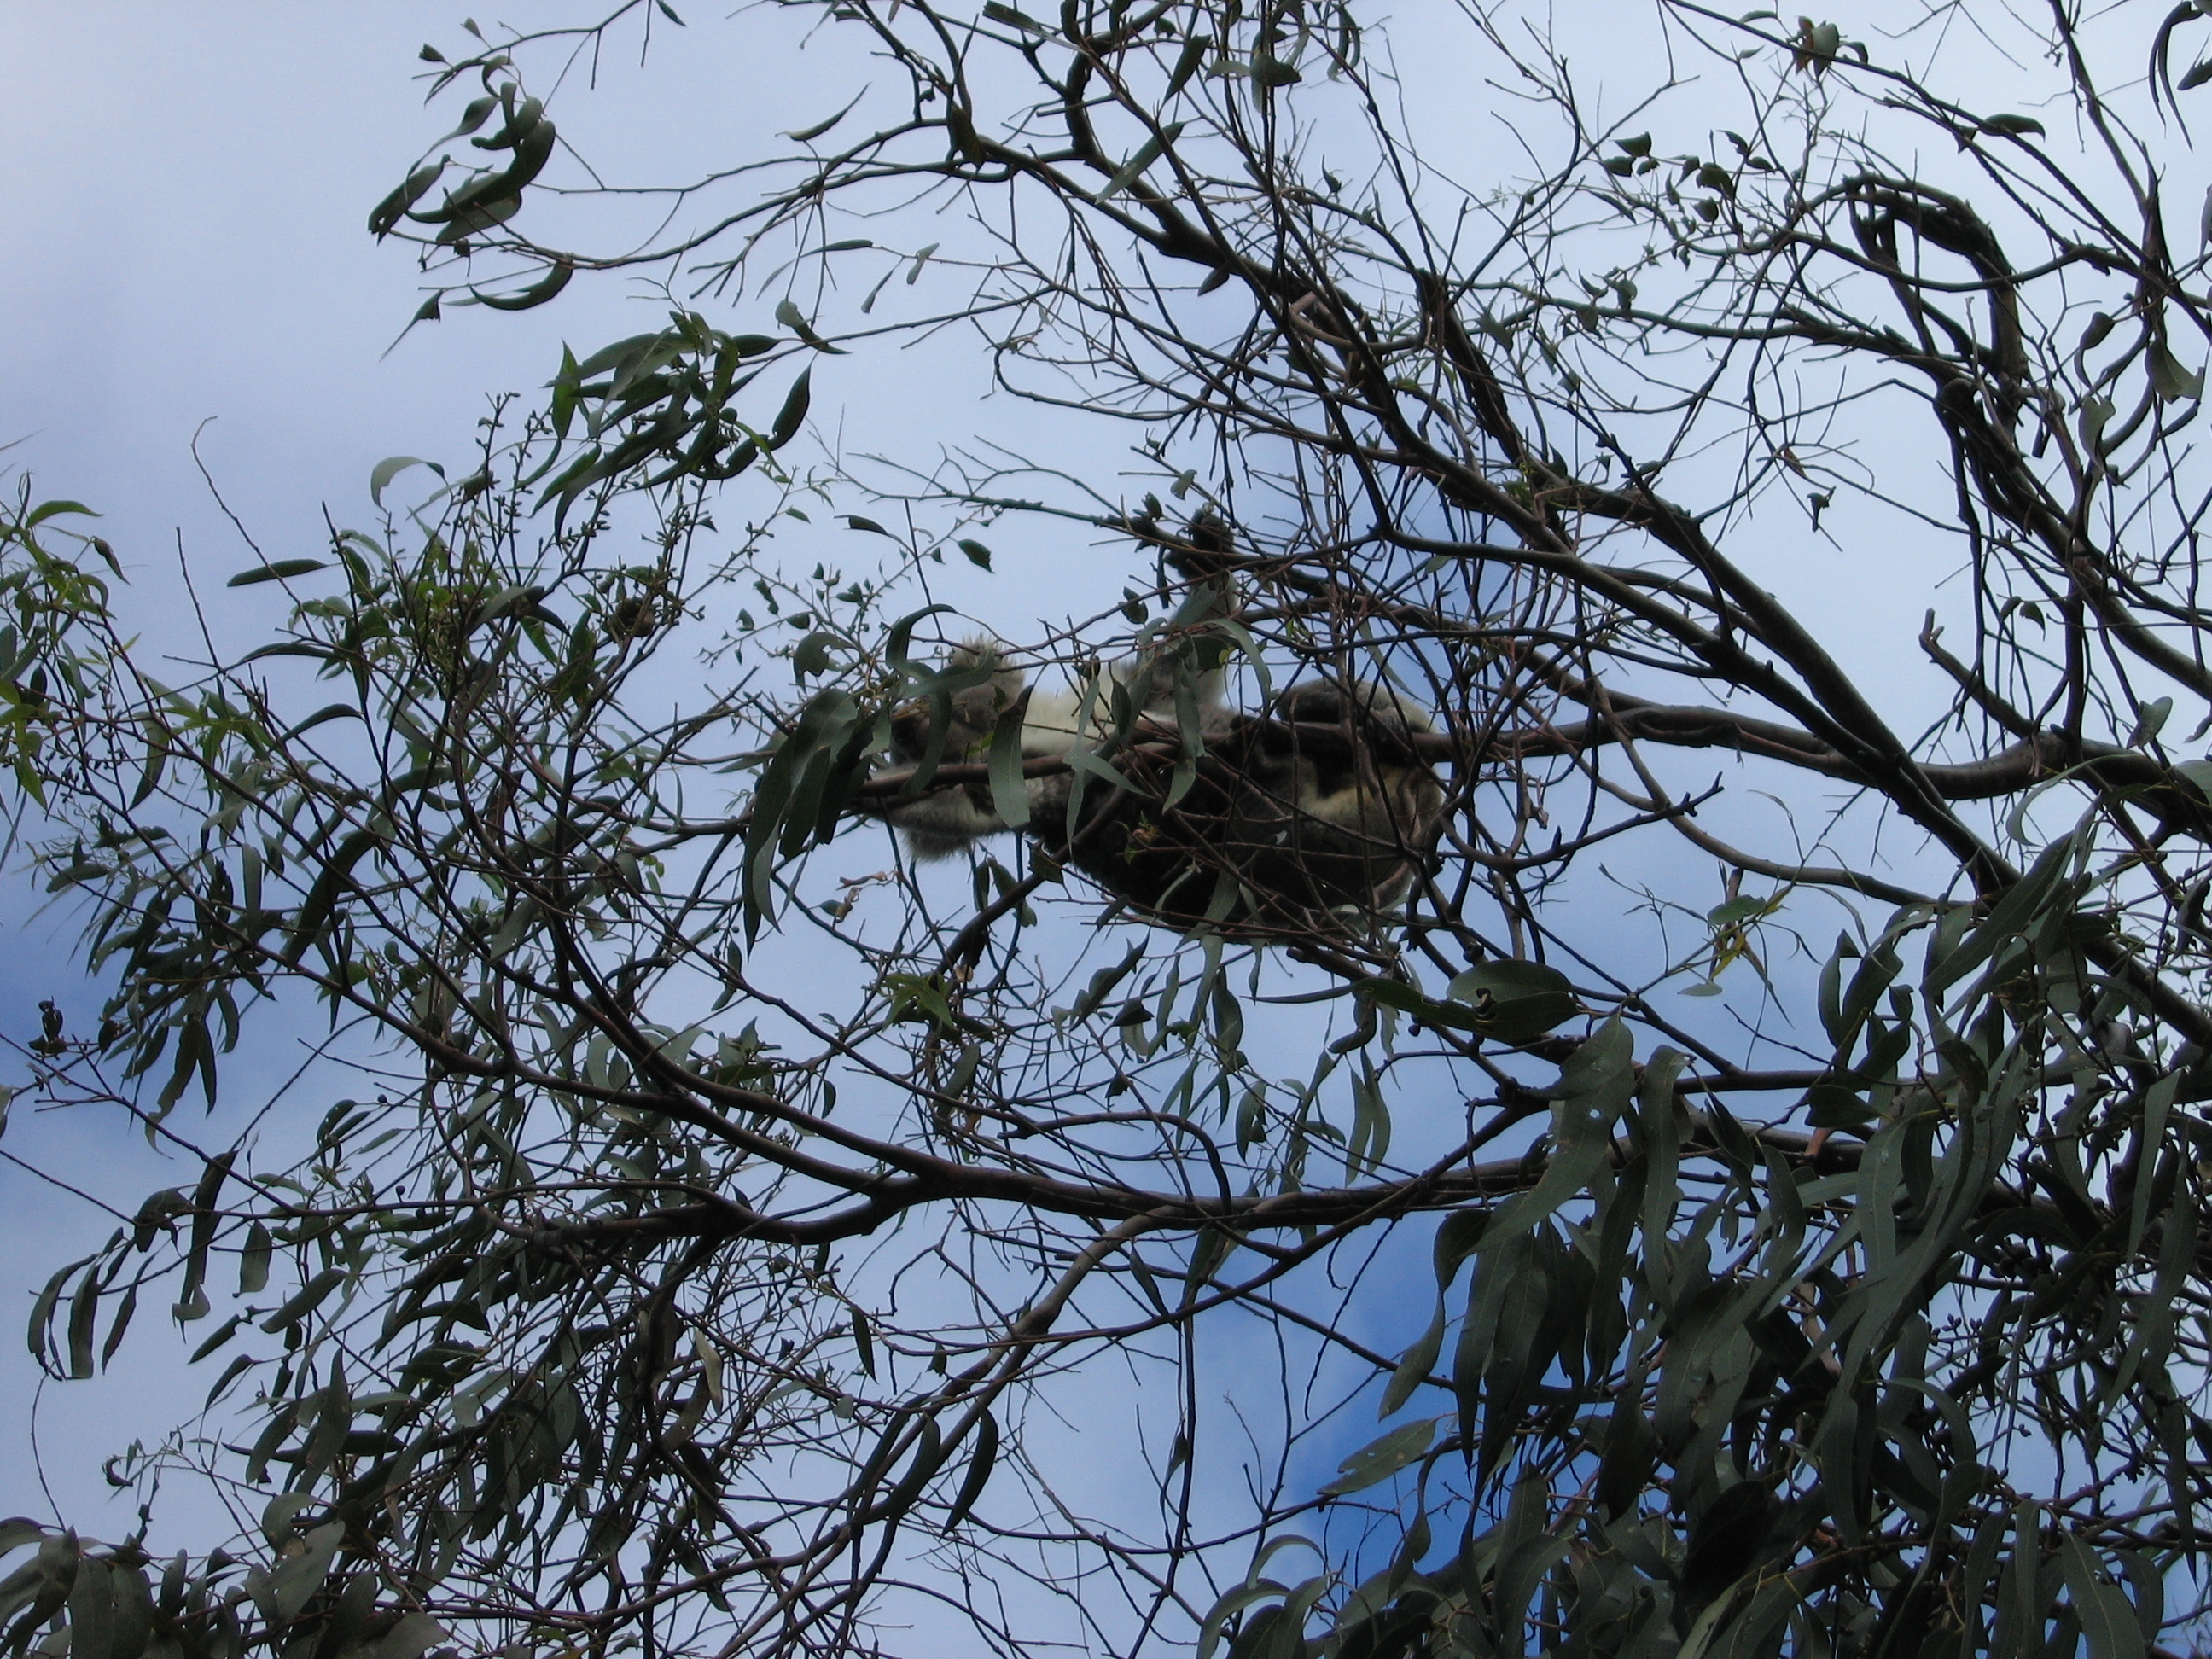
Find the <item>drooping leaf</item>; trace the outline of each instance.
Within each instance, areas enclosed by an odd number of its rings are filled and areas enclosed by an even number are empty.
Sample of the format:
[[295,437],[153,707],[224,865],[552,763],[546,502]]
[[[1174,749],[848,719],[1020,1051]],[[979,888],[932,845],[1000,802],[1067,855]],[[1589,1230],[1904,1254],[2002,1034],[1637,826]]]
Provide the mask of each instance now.
[[1394,1475],[1421,1457],[1433,1442],[1437,1418],[1403,1424],[1350,1455],[1340,1464],[1340,1474],[1321,1489],[1324,1496],[1340,1496],[1365,1489]]
[[310,557],[274,562],[239,573],[228,580],[225,585],[229,587],[240,587],[275,580],[283,580],[306,574],[327,568],[327,562]]
[[1493,959],[1470,967],[1453,980],[1448,993],[1453,1000],[1472,1007],[1477,1029],[1498,1041],[1509,1043],[1529,1042],[1575,1017],[1580,1007],[1566,976],[1547,964],[1516,959]]

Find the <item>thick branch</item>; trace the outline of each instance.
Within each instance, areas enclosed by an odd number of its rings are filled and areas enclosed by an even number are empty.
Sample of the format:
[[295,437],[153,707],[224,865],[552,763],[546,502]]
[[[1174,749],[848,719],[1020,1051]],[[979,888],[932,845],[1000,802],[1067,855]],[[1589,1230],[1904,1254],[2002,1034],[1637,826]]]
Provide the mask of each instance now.
[[[803,1247],[868,1235],[909,1210],[936,1203],[1016,1199],[1036,1211],[1117,1222],[1147,1217],[1159,1231],[1218,1226],[1240,1232],[1335,1226],[1362,1218],[1387,1219],[1424,1210],[1444,1210],[1510,1195],[1534,1187],[1549,1164],[1540,1152],[1395,1182],[1260,1195],[1206,1197],[1166,1194],[1108,1186],[1084,1187],[1016,1171],[943,1164],[927,1176],[899,1176],[879,1181],[863,1202],[804,1221],[763,1214],[738,1201],[715,1197],[635,1216],[590,1222],[556,1230],[562,1242],[639,1237],[750,1240]],[[1749,1132],[1784,1157],[1831,1174],[1855,1167],[1862,1147],[1854,1141],[1781,1127]],[[1705,1139],[1682,1147],[1685,1157],[1723,1158],[1717,1142]],[[1728,1079],[1690,1080],[1681,1085],[1685,1093],[1730,1085]],[[1830,1073],[1790,1073],[1791,1088]]]
[[[1626,739],[1682,748],[1726,748],[1869,787],[1879,787],[1859,767],[1816,736],[1784,723],[1707,706],[1662,704],[1614,692],[1609,695],[1613,714],[1568,724],[1514,728],[1472,744],[1443,732],[1413,733],[1404,739],[1419,759],[1433,763],[1468,766],[1574,754]],[[1979,760],[1958,763],[1920,763],[1919,771],[1946,800],[1985,799],[2016,794],[2068,769],[2067,745],[2059,733],[2045,732]],[[2149,755],[2108,744],[2083,743],[2083,775],[2108,788],[2172,786],[2172,774]],[[1283,722],[1310,753],[1348,752],[1354,742],[1336,725]],[[890,768],[878,771],[857,787],[856,798],[871,803],[901,794],[913,782],[915,768]],[[932,788],[989,782],[989,768],[981,762],[941,763],[931,776]],[[1054,775],[1071,769],[1064,757],[1047,756],[1025,758],[1021,770],[1025,778]],[[1164,745],[1158,751],[1170,758],[1176,750]]]

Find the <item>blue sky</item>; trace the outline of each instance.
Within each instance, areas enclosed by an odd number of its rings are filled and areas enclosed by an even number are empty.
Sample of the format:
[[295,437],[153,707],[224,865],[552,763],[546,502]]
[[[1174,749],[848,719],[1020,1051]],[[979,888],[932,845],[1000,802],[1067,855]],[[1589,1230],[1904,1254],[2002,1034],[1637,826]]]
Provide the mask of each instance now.
[[[272,557],[316,550],[322,502],[361,503],[368,466],[394,449],[436,453],[464,440],[487,386],[543,379],[544,329],[479,330],[465,351],[428,341],[381,356],[416,302],[405,258],[374,250],[362,228],[368,208],[431,130],[410,78],[416,49],[451,26],[450,7],[386,3],[374,6],[41,4],[15,5],[0,27],[0,151],[8,157],[0,255],[0,441],[43,495],[76,497],[99,510],[152,622],[177,598],[179,545],[220,594],[220,574],[252,562],[198,477],[189,444],[204,421],[201,453]],[[28,1295],[52,1269],[102,1241],[112,1222],[68,1196],[9,1166],[0,1169],[0,1209],[10,1243],[0,1276],[0,1512],[51,1514],[30,1468],[27,1419],[35,1377],[20,1334]],[[157,1336],[130,1346],[118,1376],[47,1393],[40,1411],[47,1474],[64,1509],[92,1531],[120,1536],[130,1516],[103,1503],[95,1457],[173,1423],[181,1390],[197,1396],[212,1379],[175,1376],[176,1348]],[[67,959],[76,921],[14,890],[2,906],[12,948],[0,951],[0,1028],[20,1038],[34,1030],[39,999],[53,996],[78,1023],[95,1018],[99,996]],[[112,1121],[33,1121],[20,1107],[8,1140],[129,1199],[189,1176]]]
[[[511,319],[465,312],[387,349],[422,298],[410,258],[364,234],[366,213],[441,127],[422,106],[416,51],[427,40],[457,41],[460,7],[388,0],[373,5],[34,3],[13,5],[0,26],[0,443],[42,495],[74,497],[96,508],[133,581],[126,604],[155,641],[179,618],[179,552],[191,562],[218,631],[271,619],[280,601],[259,589],[225,594],[222,577],[256,561],[226,521],[193,465],[192,437],[228,501],[271,558],[319,551],[325,503],[342,526],[366,514],[368,469],[387,454],[459,455],[490,392],[542,385],[566,336],[588,346],[660,319],[614,283],[578,291],[559,313]],[[102,1504],[95,1457],[165,1427],[212,1379],[176,1372],[176,1346],[149,1329],[125,1349],[116,1376],[48,1392],[40,1413],[48,1476],[70,1518],[109,1536],[127,1529],[128,1516]],[[0,1210],[10,1243],[0,1271],[0,1512],[51,1513],[36,1488],[25,1429],[34,1377],[19,1333],[28,1296],[53,1267],[100,1243],[112,1221],[8,1166],[0,1170]],[[13,948],[0,951],[0,1028],[20,1038],[35,1031],[39,999],[53,996],[78,1024],[95,1018],[100,995],[70,963],[72,913],[40,912],[17,890],[0,907]],[[191,1176],[111,1121],[34,1121],[20,1108],[9,1141],[125,1200]],[[289,1043],[272,1042],[242,1069],[275,1076],[295,1062]],[[803,121],[811,109],[805,85],[787,74],[780,84]],[[680,61],[654,70],[684,79]]]
[[[555,307],[515,317],[461,309],[392,344],[423,292],[407,251],[372,244],[362,227],[368,210],[451,119],[422,106],[424,41],[462,55],[459,5],[388,0],[367,7],[201,0],[189,7],[30,0],[0,23],[0,142],[9,160],[0,265],[0,441],[44,494],[87,501],[125,564],[149,641],[183,623],[180,553],[221,633],[240,636],[279,614],[273,588],[225,592],[222,577],[256,562],[198,477],[191,441],[268,558],[318,553],[326,507],[341,526],[365,518],[368,469],[386,455],[458,456],[491,392],[542,386],[566,340],[580,350],[659,324],[665,301],[617,277],[576,283]],[[818,121],[872,75],[836,39],[805,45],[790,19],[768,9],[662,38],[641,70],[633,34],[602,59],[597,93],[554,102],[564,131],[612,182],[657,181],[757,152],[770,133]],[[914,456],[992,430],[1110,481],[1132,434],[992,399],[972,337],[955,336],[817,371],[816,416],[828,441]],[[208,1379],[177,1371],[178,1346],[150,1330],[125,1349],[114,1376],[48,1392],[40,1411],[48,1475],[71,1519],[114,1535],[128,1528],[98,1483],[95,1456],[168,1426]],[[1032,617],[1095,610],[1118,592],[1123,566],[1050,530],[1008,522],[992,532],[1000,576],[951,570],[945,593],[1018,634]],[[17,1247],[0,1260],[0,1308],[21,1307],[52,1267],[97,1245],[112,1222],[13,1168],[0,1167],[0,1212]],[[29,1036],[44,996],[88,1024],[100,996],[72,972],[72,913],[29,914],[20,893],[3,908],[19,948],[0,953],[0,1029]],[[1498,151],[1498,110],[1444,75],[1453,54],[1417,37],[1400,46],[1431,155],[1474,179],[1522,164]],[[114,1122],[29,1122],[19,1115],[12,1146],[128,1200],[197,1173],[158,1160]],[[0,1326],[0,1512],[43,1512],[22,1431],[33,1377],[11,1317]],[[233,1069],[243,1093],[290,1070],[299,1052],[283,1031]],[[540,4],[518,15],[532,22],[589,14],[590,7]],[[844,536],[823,542],[824,557],[864,557]],[[1580,42],[1592,52],[1623,52],[1626,34]]]
[[[282,614],[274,588],[224,591],[223,577],[257,562],[195,466],[192,440],[224,498],[269,559],[319,553],[327,510],[341,526],[367,520],[369,469],[386,455],[462,456],[490,393],[542,386],[568,341],[580,351],[661,324],[666,303],[640,283],[577,282],[556,306],[517,317],[461,309],[394,343],[424,293],[408,251],[370,241],[367,212],[451,121],[448,100],[426,112],[419,48],[428,40],[463,56],[462,5],[386,0],[369,7],[199,0],[190,7],[29,0],[0,21],[0,465],[33,476],[38,494],[89,504],[131,576],[124,611],[153,644],[196,645],[179,566],[188,563],[217,637],[243,638]],[[566,131],[612,181],[665,180],[690,160],[725,162],[779,131],[815,124],[869,79],[866,64],[803,42],[789,20],[757,13],[660,40],[641,69],[634,33],[602,61],[597,92],[556,103]],[[182,1350],[149,1307],[111,1376],[46,1391],[38,1411],[46,1474],[63,1512],[93,1533],[120,1537],[131,1520],[99,1481],[98,1458],[171,1426],[213,1379],[179,1367]],[[1030,439],[1073,424],[986,399],[989,388],[973,338],[954,337],[816,379],[817,420],[829,440],[917,454],[990,426]],[[0,1169],[0,1512],[49,1516],[26,1433],[37,1377],[19,1334],[30,1297],[52,1269],[104,1241],[115,1220],[9,1164]],[[94,1022],[101,998],[69,958],[80,918],[18,887],[0,896],[0,1031],[33,1036],[41,998],[55,998],[76,1026]],[[1009,526],[992,536],[1006,578],[951,570],[945,595],[991,613],[1036,616],[1103,604],[1120,589],[1117,564],[1049,543],[1048,529]],[[148,1191],[194,1178],[113,1120],[37,1118],[21,1107],[0,1152],[16,1152],[131,1208]],[[241,1097],[276,1084],[319,1030],[268,1030],[229,1073]],[[857,563],[866,538],[823,526],[818,556]],[[526,9],[532,22],[589,15],[593,7],[545,3]],[[1088,463],[1111,474],[1127,434],[1114,433]],[[325,1103],[313,1094],[286,1109],[311,1126]]]
[[[389,349],[422,295],[410,257],[365,235],[366,212],[446,125],[422,107],[418,47],[428,40],[458,49],[461,4],[381,0],[372,5],[16,0],[0,23],[0,443],[45,493],[86,501],[129,568],[152,638],[179,620],[179,550],[240,631],[278,614],[270,589],[225,594],[221,578],[252,562],[194,467],[191,440],[269,558],[319,551],[325,506],[342,526],[366,515],[368,469],[387,454],[459,455],[489,392],[541,386],[567,340],[580,349],[659,325],[663,303],[617,280],[577,283],[556,306],[516,318],[459,310]],[[760,10],[663,40],[651,64],[610,52],[599,97],[557,106],[564,128],[618,182],[667,178],[670,154],[729,161],[769,132],[811,125],[838,106],[867,66],[798,40],[787,19]],[[989,401],[972,342],[950,340],[817,374],[817,414],[848,447],[920,453],[981,428],[1062,444],[1066,456],[1110,477],[1127,434],[1085,434],[1029,409]],[[0,1172],[0,1513],[46,1514],[24,1434],[33,1376],[18,1334],[26,1299],[54,1266],[100,1243],[112,1222],[11,1167]],[[70,1517],[108,1537],[128,1530],[129,1516],[101,1507],[95,1456],[172,1424],[210,1379],[176,1376],[176,1346],[158,1338],[131,1344],[115,1377],[49,1393],[41,1409],[51,1481]],[[951,598],[1010,620],[1093,608],[1117,591],[1123,568],[1112,557],[1073,557],[1042,528],[1010,526],[994,534],[1002,577],[954,571]],[[70,915],[30,911],[16,894],[0,902],[11,948],[0,950],[0,1030],[28,1036],[46,995],[88,1023],[100,1000],[70,966]],[[1424,133],[1463,177],[1503,174],[1492,100],[1452,88],[1450,52],[1401,45]],[[20,1116],[0,1148],[37,1144],[54,1166],[136,1197],[197,1173],[159,1162],[112,1122],[33,1123]],[[1786,544],[1773,580],[1812,615],[1862,605],[1913,552],[1893,543],[1838,562],[1807,538]],[[1577,64],[1596,79],[1638,49],[1627,31],[1577,42]],[[1890,637],[1844,629],[1843,655],[1893,652]],[[272,1081],[294,1059],[280,1041],[251,1062]],[[1926,570],[1904,586],[1917,619]],[[825,556],[856,557],[847,539],[824,542]],[[587,12],[547,3],[528,16]]]

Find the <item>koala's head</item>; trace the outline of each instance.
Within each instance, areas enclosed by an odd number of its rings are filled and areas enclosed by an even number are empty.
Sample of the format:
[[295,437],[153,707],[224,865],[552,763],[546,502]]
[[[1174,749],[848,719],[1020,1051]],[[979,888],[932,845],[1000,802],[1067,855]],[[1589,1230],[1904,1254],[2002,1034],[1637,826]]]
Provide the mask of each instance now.
[[[981,639],[961,643],[949,654],[944,672],[948,675],[981,674],[981,679],[949,694],[950,726],[946,733],[942,758],[950,761],[973,757],[985,750],[1002,714],[1018,702],[1026,685],[1026,671],[1004,663],[1004,647],[994,640]],[[933,700],[924,696],[901,705],[891,715],[890,728],[893,750],[902,759],[919,760],[929,749],[935,708]]]
[[1386,684],[1361,680],[1346,685],[1331,680],[1308,681],[1285,690],[1276,698],[1273,713],[1276,720],[1298,724],[1343,725],[1348,720],[1357,728],[1371,721],[1387,732],[1402,735],[1433,731],[1433,721],[1427,710]]

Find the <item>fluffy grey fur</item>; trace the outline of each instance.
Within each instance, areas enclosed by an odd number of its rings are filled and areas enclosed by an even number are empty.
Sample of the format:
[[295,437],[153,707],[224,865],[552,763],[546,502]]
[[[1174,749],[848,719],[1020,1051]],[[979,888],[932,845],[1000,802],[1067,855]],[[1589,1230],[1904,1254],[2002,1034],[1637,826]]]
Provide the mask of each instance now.
[[[1163,924],[1184,928],[1201,920],[1255,933],[1340,932],[1347,919],[1384,910],[1403,898],[1433,839],[1444,797],[1437,773],[1414,754],[1410,738],[1433,730],[1429,715],[1392,689],[1369,682],[1307,682],[1281,693],[1267,716],[1240,715],[1226,708],[1218,672],[1200,677],[1194,687],[1198,756],[1184,736],[1173,663],[1140,659],[1084,677],[1065,690],[1035,693],[995,641],[975,641],[955,649],[946,671],[984,671],[981,682],[951,695],[941,764],[985,759],[1000,720],[1024,699],[1020,749],[1025,757],[1060,755],[1122,734],[1112,762],[1131,786],[1126,792],[1066,771],[1028,779],[1029,834],[1047,852]],[[986,782],[948,784],[886,809],[918,859],[945,858],[1006,829]],[[893,716],[893,759],[902,767],[920,763],[932,744],[932,703],[921,698]],[[1070,795],[1085,787],[1074,840],[1067,834]]]
[[[1005,647],[996,641],[979,639],[956,647],[946,660],[946,672],[987,670],[990,678],[949,697],[951,716],[939,763],[975,763],[987,758],[999,721],[1026,696],[1020,750],[1024,758],[1066,755],[1078,745],[1098,746],[1115,727],[1116,703],[1142,690],[1146,699],[1135,711],[1131,741],[1180,737],[1173,674],[1155,671],[1150,688],[1137,687],[1141,664],[1123,662],[1084,674],[1071,686],[1042,691],[1028,690],[1026,671],[1006,662]],[[1007,830],[986,783],[945,787],[890,809],[884,815],[901,830],[914,856],[927,860],[957,855],[981,839]],[[927,699],[917,699],[894,714],[891,756],[900,767],[918,764],[927,753],[932,732],[932,708]],[[1029,779],[1025,784],[1032,824],[1064,815],[1073,780],[1061,772]],[[1196,690],[1201,741],[1210,741],[1227,730],[1236,718],[1224,703],[1220,673],[1201,675]]]

